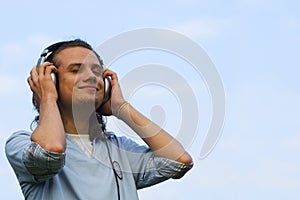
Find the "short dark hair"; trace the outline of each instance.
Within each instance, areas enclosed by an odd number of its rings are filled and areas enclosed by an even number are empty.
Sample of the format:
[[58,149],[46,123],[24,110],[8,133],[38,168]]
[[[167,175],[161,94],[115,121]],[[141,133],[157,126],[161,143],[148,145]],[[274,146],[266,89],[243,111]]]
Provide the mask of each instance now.
[[58,65],[57,60],[56,62],[55,57],[58,53],[67,48],[76,47],[82,47],[91,50],[97,57],[99,61],[101,66],[103,66],[103,61],[97,52],[93,49],[91,45],[87,43],[87,42],[80,39],[76,39],[74,40],[64,41],[53,44],[46,48],[46,49],[50,49],[51,53],[52,52],[47,58],[45,61],[48,61]]
[[[99,55],[92,47],[89,43],[80,39],[73,39],[75,40],[64,41],[55,43],[47,47],[45,50],[47,49],[51,52],[47,58],[46,57],[45,61],[52,62],[55,66],[59,67],[59,64],[55,58],[56,55],[63,50],[68,48],[77,47],[82,47],[91,50],[97,57],[99,61],[101,66],[103,66],[103,61]],[[33,93],[32,102],[33,104],[38,113],[38,114],[32,122],[30,127],[33,131],[33,127],[39,123],[39,107],[36,103],[34,99],[34,95]],[[104,119],[104,115],[103,117],[100,113],[96,112],[98,121],[101,125],[102,130],[105,131],[106,131],[106,122]]]

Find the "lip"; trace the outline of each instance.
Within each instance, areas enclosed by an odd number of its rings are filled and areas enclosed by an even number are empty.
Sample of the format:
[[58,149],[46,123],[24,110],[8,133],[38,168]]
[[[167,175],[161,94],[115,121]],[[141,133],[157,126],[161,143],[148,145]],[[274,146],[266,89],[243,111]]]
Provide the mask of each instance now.
[[77,88],[82,89],[94,90],[99,91],[99,88],[97,86],[93,85],[83,85],[85,86],[80,86]]

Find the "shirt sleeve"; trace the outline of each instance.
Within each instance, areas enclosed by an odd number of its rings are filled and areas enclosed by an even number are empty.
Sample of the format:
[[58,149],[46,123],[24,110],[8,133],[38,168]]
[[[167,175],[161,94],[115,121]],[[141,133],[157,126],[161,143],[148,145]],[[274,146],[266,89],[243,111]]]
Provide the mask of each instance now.
[[162,157],[157,156],[153,153],[149,147],[137,144],[137,143],[125,137],[120,138],[121,148],[126,152],[134,177],[136,183],[137,189],[145,188],[164,181],[171,178],[178,179],[184,176],[193,166],[193,164],[185,164],[172,160]]
[[24,132],[16,132],[7,140],[5,150],[6,148],[6,155],[20,182],[41,182],[47,180],[55,175],[61,170],[64,165],[65,155],[64,153],[59,153],[51,152],[47,151],[41,147],[38,143],[32,142],[30,138],[32,134],[22,131]]
[[41,182],[50,178],[57,174],[62,168],[64,166],[65,154],[63,153],[50,152],[42,148],[38,143],[32,142],[23,155],[23,161],[28,171],[34,176],[36,181]]

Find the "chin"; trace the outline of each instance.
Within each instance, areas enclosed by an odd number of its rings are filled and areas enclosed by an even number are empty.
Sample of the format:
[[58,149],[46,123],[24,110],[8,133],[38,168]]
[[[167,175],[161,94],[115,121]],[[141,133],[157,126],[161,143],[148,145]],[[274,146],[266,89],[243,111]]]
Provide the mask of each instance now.
[[93,106],[94,108],[96,103],[94,98],[81,98],[79,99],[73,99],[72,103],[74,108],[74,106],[76,106],[80,107],[85,106],[83,107],[89,106]]
[[99,107],[100,106],[102,101],[99,99],[104,98],[94,94],[84,93],[85,94],[79,93],[81,94],[77,93],[75,96],[73,92],[72,104],[73,104],[73,109],[75,105],[80,107],[82,106],[87,107],[85,106],[93,107],[95,110],[95,107]]

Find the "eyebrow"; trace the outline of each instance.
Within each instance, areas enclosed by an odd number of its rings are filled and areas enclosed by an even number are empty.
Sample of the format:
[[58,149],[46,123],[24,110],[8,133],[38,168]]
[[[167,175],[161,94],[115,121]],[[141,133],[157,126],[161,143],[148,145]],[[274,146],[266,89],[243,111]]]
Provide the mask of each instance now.
[[[73,68],[74,67],[82,67],[85,65],[82,63],[72,63],[67,66],[67,70],[69,70]],[[97,68],[104,69],[102,68],[104,67],[99,64],[92,64],[91,68],[93,69]]]
[[81,63],[72,63],[67,66],[67,70],[72,69],[74,67],[80,67],[84,65]]

